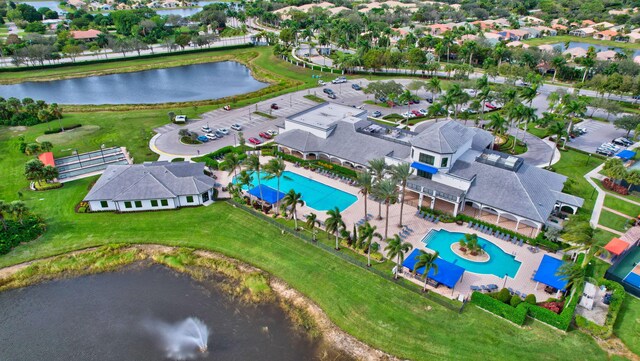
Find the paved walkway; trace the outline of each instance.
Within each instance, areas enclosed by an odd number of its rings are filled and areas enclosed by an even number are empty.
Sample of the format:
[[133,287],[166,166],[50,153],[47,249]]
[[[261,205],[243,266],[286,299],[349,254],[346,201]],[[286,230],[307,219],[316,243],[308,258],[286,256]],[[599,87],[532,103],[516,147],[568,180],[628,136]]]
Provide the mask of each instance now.
[[622,232],[618,231],[602,225],[598,224],[597,227],[599,229],[601,229],[617,235],[620,236],[624,235],[623,234]]
[[605,206],[603,206],[603,209],[620,216],[627,218],[633,218],[628,215],[613,209]]

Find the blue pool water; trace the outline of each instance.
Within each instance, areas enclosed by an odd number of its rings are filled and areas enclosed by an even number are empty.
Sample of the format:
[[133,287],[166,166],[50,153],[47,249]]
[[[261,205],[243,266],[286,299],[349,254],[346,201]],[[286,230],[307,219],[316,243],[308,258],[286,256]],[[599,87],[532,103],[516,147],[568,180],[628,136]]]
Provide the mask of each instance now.
[[464,259],[455,254],[451,249],[451,245],[459,242],[460,239],[464,238],[464,233],[452,232],[444,230],[433,230],[426,235],[423,241],[429,249],[439,252],[439,257],[447,261],[463,267],[466,271],[481,274],[492,274],[502,278],[507,275],[513,279],[520,268],[521,262],[515,260],[514,256],[507,254],[500,248],[491,242],[482,238],[478,237],[478,242],[491,258],[486,262],[476,262]]
[[[342,211],[349,207],[357,200],[356,196],[308,178],[286,170],[280,178],[280,191],[286,193],[293,189],[302,195],[305,205],[318,211],[326,211],[337,207]],[[275,178],[269,180],[265,179],[266,173],[261,173],[260,179],[261,185],[266,185],[276,190],[278,185],[278,180]],[[252,178],[252,186],[258,186],[258,184],[255,174]]]

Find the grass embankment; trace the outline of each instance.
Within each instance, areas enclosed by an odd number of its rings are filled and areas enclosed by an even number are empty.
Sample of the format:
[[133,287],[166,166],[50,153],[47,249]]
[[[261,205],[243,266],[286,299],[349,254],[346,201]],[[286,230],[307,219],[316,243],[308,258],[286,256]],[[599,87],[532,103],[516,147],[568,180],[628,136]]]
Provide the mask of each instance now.
[[590,37],[579,37],[567,35],[558,35],[560,36],[555,36],[523,40],[523,42],[532,46],[537,46],[547,44],[552,44],[561,43],[564,47],[564,43],[569,42],[578,42],[587,43],[595,45],[599,45],[607,47],[611,47],[634,50],[640,50],[640,44],[630,43],[624,43],[612,41],[604,40],[597,40]]
[[629,349],[637,355],[640,355],[640,299],[627,294],[619,313],[617,321],[614,327],[614,332],[625,344]]
[[[76,214],[72,209],[86,194],[88,186],[95,178],[74,181],[57,190],[35,193],[26,190],[27,182],[22,175],[24,162],[30,157],[19,154],[15,142],[7,139],[15,133],[0,132],[0,199],[15,200],[17,191],[22,191],[29,207],[46,218],[48,230],[40,239],[20,246],[0,259],[0,267],[31,260],[111,243],[154,243],[215,251],[253,265],[282,279],[318,304],[336,325],[372,346],[405,358],[420,360],[476,360],[478,355],[488,355],[495,359],[606,359],[604,352],[587,336],[579,332],[559,333],[537,322],[532,322],[522,329],[469,305],[461,315],[450,311],[422,297],[291,236],[283,235],[278,229],[256,219],[245,212],[221,202],[211,206],[170,211],[127,214],[100,213],[94,214]],[[113,129],[108,135],[124,137],[118,141],[140,155],[138,161],[155,159],[145,153],[146,142],[140,137],[126,137],[129,131]],[[24,132],[27,139],[31,140],[41,134],[46,125],[39,125]],[[88,114],[84,123],[109,122],[97,114]],[[139,119],[148,127],[156,122],[165,124],[165,115],[160,119]],[[54,152],[69,148],[69,144],[57,144]],[[95,138],[97,131],[85,143],[100,144]],[[77,144],[90,149],[96,148],[76,139]],[[132,122],[117,121],[114,127]]]

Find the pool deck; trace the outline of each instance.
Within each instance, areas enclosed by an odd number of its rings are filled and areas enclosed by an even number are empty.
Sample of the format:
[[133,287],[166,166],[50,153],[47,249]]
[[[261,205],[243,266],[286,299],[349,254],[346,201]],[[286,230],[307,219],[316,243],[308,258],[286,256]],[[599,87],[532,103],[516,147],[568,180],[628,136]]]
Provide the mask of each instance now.
[[[514,254],[516,260],[522,262],[515,278],[507,278],[505,287],[527,294],[535,294],[538,301],[545,300],[556,295],[545,293],[543,284],[535,290],[536,282],[531,280],[544,255],[549,253],[541,250],[537,253],[533,253],[527,249],[528,245],[519,246],[479,232],[478,236],[491,242],[508,254]],[[287,162],[286,170],[320,182],[327,185],[354,195],[358,198],[356,202],[344,210],[342,214],[347,230],[351,231],[355,223],[364,217],[364,199],[358,188],[337,180],[301,167],[296,167],[292,164]],[[452,232],[470,233],[470,229],[465,224],[461,226],[454,223],[445,223],[439,222],[437,225],[415,216],[416,207],[405,204],[403,212],[403,224],[413,231],[404,239],[413,245],[414,249],[427,249],[422,240],[427,233],[433,229],[438,230],[442,229]],[[501,289],[505,283],[505,278],[501,278],[494,275],[472,273],[467,271],[455,287],[453,291],[445,286],[435,288],[427,286],[429,290],[454,299],[470,297],[471,293],[470,286],[496,284]],[[385,228],[385,205],[381,206],[383,219],[377,221],[378,209],[378,203],[368,198],[367,203],[367,212],[373,216],[369,223],[376,226],[379,233],[384,236]],[[389,222],[388,237],[390,238],[402,229],[398,226],[400,211],[400,204],[394,204],[389,207]],[[327,217],[326,213],[304,206],[298,208],[298,219],[304,221],[304,215],[315,213],[318,219],[324,221]],[[217,171],[218,182],[226,186],[231,178],[226,171]],[[409,272],[402,275],[416,284],[423,285],[423,280],[416,280]],[[382,253],[387,244],[385,241],[380,241]],[[270,157],[261,157],[261,162],[266,163]],[[560,258],[560,254],[552,254],[551,257]]]

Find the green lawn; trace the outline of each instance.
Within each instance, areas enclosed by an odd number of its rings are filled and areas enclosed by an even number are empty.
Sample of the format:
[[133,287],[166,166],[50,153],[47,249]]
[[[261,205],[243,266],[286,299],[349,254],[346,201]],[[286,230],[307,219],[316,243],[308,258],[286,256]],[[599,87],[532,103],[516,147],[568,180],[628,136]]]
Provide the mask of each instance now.
[[537,38],[525,40],[523,42],[532,46],[537,46],[545,44],[551,44],[571,42],[580,42],[603,46],[637,50],[640,49],[640,44],[615,42],[615,41],[598,40],[588,37],[579,37],[567,35],[560,35],[560,36]]
[[624,301],[614,328],[615,333],[627,346],[631,351],[640,356],[640,299],[627,294],[627,296]]
[[637,217],[640,213],[640,206],[631,203],[615,197],[611,196],[605,196],[604,206],[625,214],[631,217]]
[[596,240],[597,244],[604,246],[605,245],[613,238],[619,237],[618,235],[608,231],[601,229],[596,229],[594,237]]
[[584,175],[603,162],[599,159],[592,156],[590,160],[588,155],[570,149],[561,153],[561,158],[559,162],[553,165],[553,169],[558,173],[562,174],[568,177],[572,181],[566,182],[564,191],[570,194],[580,197],[584,199],[584,204],[578,213],[591,215],[595,201],[594,188],[585,180]]
[[602,210],[598,223],[604,226],[624,233],[626,231],[625,226],[629,226],[628,218],[623,217],[608,211]]

